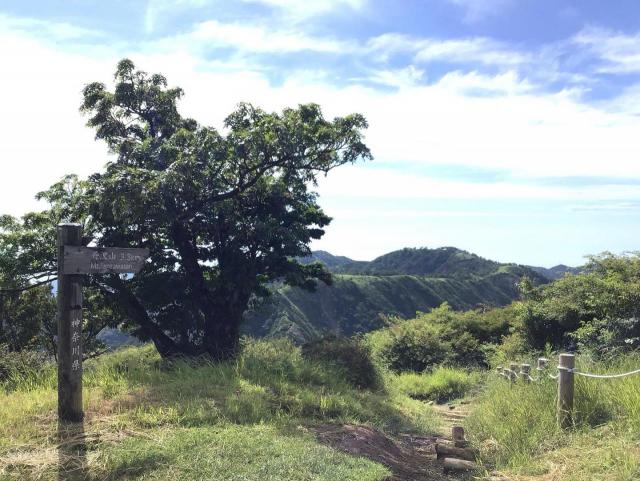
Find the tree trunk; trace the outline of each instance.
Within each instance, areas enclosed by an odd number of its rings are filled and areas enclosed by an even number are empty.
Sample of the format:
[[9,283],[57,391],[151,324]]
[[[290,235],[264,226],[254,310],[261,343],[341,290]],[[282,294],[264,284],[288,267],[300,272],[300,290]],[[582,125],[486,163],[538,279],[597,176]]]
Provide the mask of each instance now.
[[232,293],[216,293],[225,304],[218,304],[215,308],[213,315],[206,317],[206,321],[203,345],[204,350],[207,355],[216,360],[221,360],[232,359],[238,354],[239,346],[239,329],[243,314],[247,306],[248,301],[243,303],[236,292]]
[[176,357],[185,354],[175,342],[150,319],[146,310],[136,297],[124,283],[116,276],[105,279],[105,284],[115,290],[114,294],[102,289],[105,294],[110,294],[116,296],[121,306],[123,306],[128,315],[139,325],[142,333],[152,340],[161,357],[166,358]]

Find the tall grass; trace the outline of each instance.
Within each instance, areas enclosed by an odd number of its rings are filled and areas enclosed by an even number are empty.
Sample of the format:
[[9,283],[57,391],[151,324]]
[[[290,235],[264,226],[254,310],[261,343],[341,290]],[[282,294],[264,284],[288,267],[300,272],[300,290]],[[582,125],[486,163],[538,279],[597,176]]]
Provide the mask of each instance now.
[[[556,425],[557,383],[543,374],[540,381],[531,384],[517,383],[513,385],[501,378],[494,378],[489,381],[476,407],[466,423],[469,432],[480,449],[484,460],[501,468],[508,468],[518,471],[548,471],[550,460],[564,452],[561,462],[570,467],[574,459],[576,466],[559,479],[589,480],[594,479],[620,480],[635,479],[627,476],[633,473],[640,474],[640,376],[608,380],[590,379],[576,375],[574,426],[565,432]],[[603,373],[627,372],[640,367],[640,354],[628,355],[610,363],[596,363],[585,357],[577,357],[577,367],[584,372]],[[609,458],[610,469],[608,477],[598,478],[599,463],[594,461],[594,457],[606,464]],[[620,451],[620,446],[626,444],[628,449]],[[611,456],[621,458],[613,463]]]
[[[355,423],[372,425],[384,430],[427,433],[436,431],[438,423],[433,413],[421,402],[411,399],[389,382],[375,389],[356,389],[340,366],[304,357],[299,349],[286,341],[254,341],[245,343],[237,360],[220,363],[180,360],[169,363],[161,360],[151,346],[128,348],[85,363],[83,400],[86,417],[84,428],[87,439],[96,439],[87,458],[90,472],[96,479],[119,479],[126,474],[127,479],[167,479],[162,473],[170,464],[175,479],[241,479],[258,477],[260,462],[264,467],[265,479],[277,479],[278,465],[284,472],[300,470],[300,479],[383,479],[389,472],[376,464],[339,455],[318,445],[314,438],[299,427],[327,423]],[[55,372],[45,369],[45,374],[15,381],[0,394],[0,479],[54,479],[53,470],[58,456],[50,456],[57,443]],[[209,468],[196,469],[194,463],[217,456],[234,466],[226,473],[224,464],[205,463]],[[248,467],[239,447],[247,443],[245,451],[255,447],[255,466]],[[36,474],[34,465],[46,466]]]

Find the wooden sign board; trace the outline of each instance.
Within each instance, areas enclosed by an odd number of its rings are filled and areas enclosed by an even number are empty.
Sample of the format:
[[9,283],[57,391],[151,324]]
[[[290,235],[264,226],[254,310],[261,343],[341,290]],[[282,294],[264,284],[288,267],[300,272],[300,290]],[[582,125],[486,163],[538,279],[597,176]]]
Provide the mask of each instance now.
[[141,248],[90,247],[65,245],[61,273],[66,275],[77,274],[133,273],[137,273],[142,269],[145,260],[149,255],[149,250]]

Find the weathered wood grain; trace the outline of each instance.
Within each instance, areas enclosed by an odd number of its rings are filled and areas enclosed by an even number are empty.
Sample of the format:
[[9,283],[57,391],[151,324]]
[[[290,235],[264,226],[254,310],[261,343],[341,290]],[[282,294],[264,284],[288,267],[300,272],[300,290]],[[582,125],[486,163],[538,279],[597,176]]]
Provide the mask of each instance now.
[[122,248],[110,247],[102,248],[65,245],[63,254],[62,265],[62,274],[93,274],[116,273],[138,273],[142,268],[146,259],[149,255],[149,250],[142,248]]

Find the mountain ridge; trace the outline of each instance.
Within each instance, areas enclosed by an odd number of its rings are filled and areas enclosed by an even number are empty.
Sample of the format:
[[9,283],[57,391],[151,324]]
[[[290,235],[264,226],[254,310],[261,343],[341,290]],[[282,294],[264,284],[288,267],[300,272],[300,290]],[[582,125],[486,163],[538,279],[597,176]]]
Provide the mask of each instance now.
[[404,248],[381,255],[370,261],[363,261],[355,260],[345,256],[338,256],[323,250],[312,251],[310,256],[297,259],[301,262],[306,264],[317,261],[326,265],[332,273],[346,273],[368,275],[394,275],[403,274],[428,275],[437,273],[446,274],[460,275],[460,272],[451,272],[452,267],[450,263],[428,271],[415,272],[415,269],[408,268],[395,270],[388,267],[388,261],[399,255],[409,252],[420,253],[425,252],[438,253],[440,259],[452,254],[456,257],[459,265],[466,261],[470,262],[477,261],[486,263],[485,267],[490,264],[494,269],[500,266],[517,266],[531,270],[543,276],[549,280],[555,280],[561,277],[566,273],[575,274],[581,272],[582,267],[573,267],[561,264],[549,268],[513,263],[502,263],[488,259],[455,247],[448,246],[431,249],[425,247],[419,248]]
[[500,306],[508,304],[520,296],[517,284],[526,275],[536,284],[546,283],[551,280],[528,266],[499,263],[453,247],[433,248],[406,248],[391,252],[370,261],[357,261],[344,256],[335,256],[325,251],[315,251],[308,258],[299,259],[302,263],[323,262],[333,274],[334,281],[332,286],[319,285],[315,293],[279,284],[272,286],[272,298],[257,305],[245,315],[245,332],[259,337],[286,336],[297,342],[304,342],[331,333],[350,335],[383,327],[389,317],[413,318],[417,311],[426,311],[447,301],[454,309],[471,309],[481,306]]

